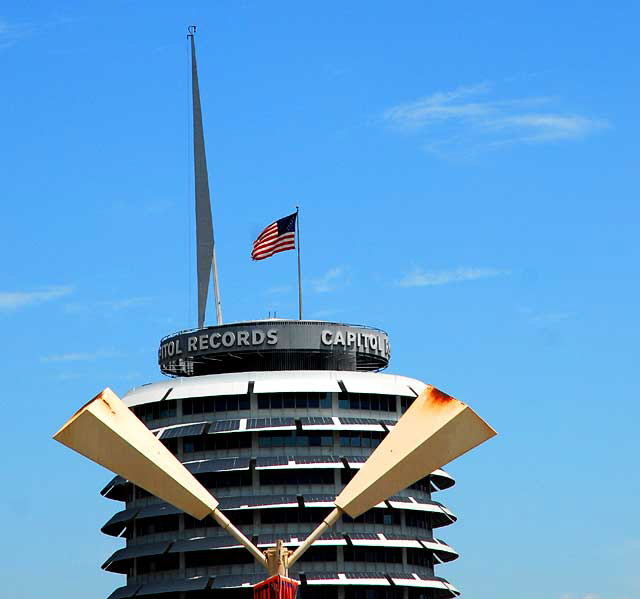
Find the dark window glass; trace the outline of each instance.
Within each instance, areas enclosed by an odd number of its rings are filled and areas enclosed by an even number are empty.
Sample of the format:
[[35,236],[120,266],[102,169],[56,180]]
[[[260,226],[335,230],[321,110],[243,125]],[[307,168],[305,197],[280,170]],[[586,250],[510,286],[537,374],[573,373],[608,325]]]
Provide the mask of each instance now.
[[150,497],[151,495],[149,492],[142,488],[137,486],[134,487],[135,498],[138,499],[144,498],[146,497]]
[[245,564],[253,563],[254,559],[249,552],[243,549],[222,549],[216,550],[190,552],[185,554],[185,564],[186,568],[195,568],[222,565]]
[[150,421],[157,420],[161,418],[171,418],[176,416],[177,410],[177,404],[176,400],[165,400],[132,407],[132,410],[137,417],[145,423]]
[[372,563],[402,563],[402,548],[379,547],[347,546],[344,549],[344,561],[354,561]]
[[339,434],[340,446],[345,447],[360,447],[373,448],[377,447],[386,434],[385,432],[379,431],[341,431]]
[[317,562],[322,561],[333,562],[337,562],[337,547],[312,546],[300,559],[301,562],[308,561]]
[[[260,510],[261,524],[309,523],[316,524],[322,521],[322,518],[326,517],[326,508],[280,508],[276,509],[266,509]],[[235,524],[235,512],[233,518]]]
[[408,588],[408,599],[434,599],[436,595],[432,589]]
[[412,489],[418,490],[426,493],[430,493],[431,491],[430,477],[428,476],[421,479],[409,487]]
[[432,567],[433,564],[431,556],[429,552],[423,549],[407,548],[407,560],[408,564],[420,566],[425,567]]
[[279,431],[277,432],[258,432],[258,439],[259,447],[263,448],[276,447],[318,447],[322,446],[327,447],[333,445],[333,437],[331,433],[319,431],[302,432],[294,431]]
[[231,450],[251,447],[251,433],[228,433],[224,434],[217,434],[196,436],[184,437],[183,442],[183,449],[184,453],[189,453],[222,450]]
[[290,470],[265,470],[259,472],[260,485],[291,485],[314,484],[334,484],[334,474],[333,470],[323,469],[310,469]]
[[229,411],[247,410],[251,407],[248,394],[234,394],[232,395],[212,396],[208,397],[188,398],[182,400],[182,411],[183,415],[193,415]]
[[206,488],[215,490],[216,489],[232,487],[252,486],[252,476],[249,470],[237,471],[197,474],[196,477]]
[[403,587],[355,587],[348,586],[344,588],[345,599],[402,599],[403,595]]
[[338,591],[337,587],[327,586],[323,586],[320,588],[308,585],[301,585],[298,589],[297,595],[301,599],[338,599]]
[[396,396],[390,395],[385,395],[369,393],[343,393],[340,394],[339,407],[343,409],[370,410],[379,411],[396,412],[397,400]]
[[174,437],[175,438],[162,439],[161,441],[165,446],[170,451],[174,454],[178,453],[177,452],[178,439]]
[[431,522],[430,515],[424,512],[420,512],[409,510],[405,510],[405,523],[407,527],[412,527],[419,528],[425,530],[431,530]]
[[297,392],[293,393],[285,392],[276,392],[272,393],[262,393],[257,395],[258,399],[258,409],[281,409],[304,408],[308,409],[331,408],[331,394],[323,392]]
[[405,413],[409,407],[413,402],[416,399],[413,397],[406,397],[402,396],[401,398],[400,396],[400,403],[401,413]]
[[[218,527],[218,525],[213,518],[208,516],[202,520],[198,520],[188,515],[184,515],[184,525],[186,529],[205,528]],[[234,525],[249,525],[253,524],[253,510],[232,510],[232,518]]]
[[351,469],[343,469],[340,471],[341,483],[344,485],[348,484],[352,479],[355,474],[356,474],[357,470]]
[[179,527],[179,519],[178,515],[171,515],[167,516],[152,518],[147,518],[135,521],[135,530],[138,537],[159,533],[173,531],[177,531]]
[[401,522],[400,510],[387,509],[373,508],[354,519],[343,513],[343,522],[348,523],[360,523],[386,525],[399,525]]
[[171,570],[175,570],[179,568],[179,554],[175,553],[176,554],[168,554],[136,558],[137,574],[143,574],[166,571]]

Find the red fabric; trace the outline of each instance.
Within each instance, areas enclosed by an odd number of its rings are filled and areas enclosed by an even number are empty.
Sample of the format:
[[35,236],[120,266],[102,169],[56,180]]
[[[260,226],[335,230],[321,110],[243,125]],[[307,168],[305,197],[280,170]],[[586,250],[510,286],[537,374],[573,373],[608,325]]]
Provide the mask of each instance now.
[[299,582],[292,579],[277,575],[269,578],[259,583],[254,586],[254,599],[295,599]]

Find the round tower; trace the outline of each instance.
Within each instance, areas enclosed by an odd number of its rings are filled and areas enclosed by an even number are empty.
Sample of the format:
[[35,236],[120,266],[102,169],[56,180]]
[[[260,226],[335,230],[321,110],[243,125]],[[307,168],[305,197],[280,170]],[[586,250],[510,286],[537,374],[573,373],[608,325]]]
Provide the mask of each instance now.
[[[333,500],[426,384],[415,379],[379,372],[389,364],[390,346],[387,334],[379,329],[329,322],[273,319],[208,327],[178,333],[162,339],[158,354],[160,369],[172,378],[133,389],[124,396],[125,403],[220,501],[222,510],[261,550],[273,546],[280,537],[294,550],[333,507]],[[440,469],[354,520],[345,516],[292,567],[291,575],[300,581],[300,599],[438,599],[458,596],[458,590],[436,574],[435,565],[457,558],[455,550],[437,537],[438,529],[453,523],[457,518],[432,495],[453,485],[453,478]],[[101,491],[105,497],[124,503],[102,529],[105,534],[124,537],[127,545],[109,557],[102,568],[127,575],[127,583],[113,592],[108,599],[148,598],[193,599],[200,597],[249,597],[251,586],[264,578],[264,572],[251,556],[209,518],[197,521],[118,476]]]

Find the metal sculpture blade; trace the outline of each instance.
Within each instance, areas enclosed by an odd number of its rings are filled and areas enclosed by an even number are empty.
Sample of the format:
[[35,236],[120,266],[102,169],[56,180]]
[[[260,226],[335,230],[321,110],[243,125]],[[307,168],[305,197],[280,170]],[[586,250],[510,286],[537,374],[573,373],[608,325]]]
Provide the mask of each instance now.
[[263,554],[218,508],[219,503],[183,465],[108,387],[77,412],[52,438],[121,476],[197,519],[211,515],[221,527],[237,540],[266,568],[268,562]]
[[201,519],[210,514],[217,508],[218,502],[112,391],[108,387],[77,412],[53,437],[57,441],[85,456],[196,518]]
[[345,513],[354,518],[497,434],[494,430],[468,406],[431,386],[427,386],[357,473],[335,500],[336,507],[289,557],[289,566],[294,565],[315,541]]
[[433,387],[428,385],[357,473],[336,499],[335,503],[338,508],[352,517],[356,517],[381,502],[497,434],[495,430],[479,417],[470,407]]

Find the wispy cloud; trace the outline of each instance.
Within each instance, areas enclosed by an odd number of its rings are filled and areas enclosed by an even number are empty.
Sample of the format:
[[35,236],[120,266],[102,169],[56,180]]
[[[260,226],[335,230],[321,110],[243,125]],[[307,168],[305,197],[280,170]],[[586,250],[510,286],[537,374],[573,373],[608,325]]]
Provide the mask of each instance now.
[[118,299],[103,302],[103,306],[104,305],[115,311],[123,310],[128,309],[134,307],[139,307],[148,305],[153,299],[152,297],[147,297],[137,296],[139,297],[134,297]]
[[52,29],[75,22],[75,20],[61,15],[54,15],[49,18],[36,22],[18,22],[8,21],[7,19],[0,17],[0,49],[8,48],[27,38]]
[[271,295],[277,295],[291,292],[293,288],[291,285],[276,285],[265,290],[265,293]]
[[387,122],[399,128],[407,130],[419,130],[430,123],[449,119],[474,118],[491,114],[491,104],[479,102],[460,102],[465,98],[488,92],[490,87],[486,82],[477,85],[462,87],[446,92],[437,92],[431,95],[417,100],[391,107],[385,111],[384,117]]
[[433,271],[425,271],[420,268],[416,268],[410,273],[406,275],[399,281],[399,285],[405,287],[413,287],[436,286],[465,281],[470,281],[488,278],[509,275],[510,271],[491,268],[483,268],[461,267],[453,270]]
[[388,125],[397,130],[424,134],[427,148],[435,152],[464,146],[468,148],[495,147],[518,143],[538,143],[581,139],[609,125],[605,120],[578,114],[561,112],[553,108],[557,100],[544,96],[504,99],[497,98],[490,83],[481,83],[476,85],[461,87],[451,91],[438,92],[417,100],[391,107],[384,112],[383,119]]
[[29,27],[12,23],[4,19],[0,18],[0,48],[7,48],[12,46],[29,33]]
[[348,270],[342,266],[338,266],[330,269],[321,276],[311,279],[311,284],[314,291],[320,293],[330,292],[335,290],[348,282]]
[[73,292],[72,286],[55,286],[33,291],[10,291],[0,292],[0,310],[8,311],[40,304],[66,296]]
[[134,296],[127,298],[120,298],[108,300],[104,300],[93,302],[74,302],[66,305],[66,310],[71,313],[77,314],[99,311],[117,312],[128,309],[148,306],[155,298],[148,296]]
[[83,352],[70,353],[54,354],[41,357],[40,361],[44,363],[49,363],[88,362],[100,359],[113,357],[119,355],[115,352],[107,351],[98,351],[94,352],[81,353]]
[[579,139],[607,126],[606,121],[584,117],[576,114],[571,115],[547,113],[530,113],[521,115],[507,116],[482,123],[488,129],[492,129],[496,132],[507,132],[507,138],[498,143],[531,142],[540,142]]

